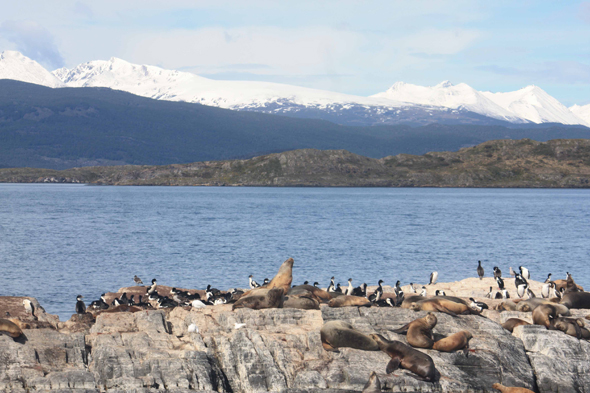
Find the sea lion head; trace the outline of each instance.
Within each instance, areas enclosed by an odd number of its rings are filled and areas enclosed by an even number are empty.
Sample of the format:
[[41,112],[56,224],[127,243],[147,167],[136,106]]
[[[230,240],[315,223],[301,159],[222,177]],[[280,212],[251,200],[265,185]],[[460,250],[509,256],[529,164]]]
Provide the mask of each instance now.
[[417,302],[413,302],[413,304],[412,302],[409,308],[414,311],[420,311],[420,306]]
[[432,329],[437,323],[437,318],[432,312],[428,312],[428,313],[424,318],[424,319],[428,324],[428,326]]
[[373,339],[378,345],[380,349],[381,349],[387,345],[388,343],[389,345],[389,340],[385,339],[382,335],[374,333],[372,334],[370,334],[369,337]]
[[531,308],[529,304],[527,303],[523,303],[519,304],[519,307],[516,307],[522,312],[530,312],[531,310]]
[[568,325],[570,324],[563,320],[557,320],[552,324],[554,329],[557,330],[565,332],[568,330]]

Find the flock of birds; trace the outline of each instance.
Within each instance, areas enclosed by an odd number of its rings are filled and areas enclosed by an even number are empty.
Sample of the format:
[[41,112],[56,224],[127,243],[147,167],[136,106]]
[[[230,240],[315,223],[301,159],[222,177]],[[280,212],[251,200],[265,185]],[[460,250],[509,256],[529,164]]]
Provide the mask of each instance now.
[[[153,279],[150,285],[146,286],[146,294],[134,299],[135,294],[128,297],[126,292],[119,297],[114,299],[108,304],[104,293],[96,300],[91,303],[89,308],[95,311],[108,309],[112,307],[123,306],[133,306],[141,308],[171,308],[179,306],[190,306],[194,308],[203,308],[207,306],[234,303],[245,292],[234,287],[225,293],[208,285],[205,291],[205,299],[198,294],[173,288],[170,292],[171,297],[159,295],[157,291],[157,280]],[[399,279],[393,288],[395,297],[383,298],[383,280],[378,280],[378,286],[371,294],[367,294],[367,284],[364,283],[357,287],[352,286],[352,278],[348,279],[348,285],[343,288],[332,276],[326,291],[334,296],[345,295],[364,297],[371,301],[375,306],[384,307],[399,307],[405,297]],[[529,286],[530,272],[526,267],[520,266],[517,274],[510,266],[510,276],[514,277],[517,296],[522,297],[532,298],[536,296]],[[492,286],[486,297],[494,299],[507,299],[511,297],[505,285],[500,269],[496,265],[493,270],[494,277],[498,285],[499,290],[494,290]],[[564,287],[559,292],[549,273],[541,292],[543,298],[557,297],[561,299]],[[82,296],[78,294],[75,309],[77,314],[85,314],[87,309]],[[427,297],[427,286],[417,287],[410,282],[410,292],[417,295],[420,288],[420,296]],[[249,279],[249,285],[251,289],[267,285],[269,281],[268,277],[259,285],[250,274]],[[36,318],[34,311],[34,306],[30,300],[24,299],[23,303],[25,310]],[[480,309],[487,308],[486,304],[470,298],[473,308]],[[434,271],[430,275],[429,285],[435,285],[438,279],[438,272]],[[478,260],[477,273],[481,281],[484,276],[484,269]],[[136,274],[133,279],[137,285],[143,285],[142,281]],[[447,296],[443,290],[435,290],[435,296]],[[314,281],[313,286],[319,287],[319,283]],[[303,285],[309,285],[309,281],[305,281]],[[570,277],[569,271],[566,278]]]

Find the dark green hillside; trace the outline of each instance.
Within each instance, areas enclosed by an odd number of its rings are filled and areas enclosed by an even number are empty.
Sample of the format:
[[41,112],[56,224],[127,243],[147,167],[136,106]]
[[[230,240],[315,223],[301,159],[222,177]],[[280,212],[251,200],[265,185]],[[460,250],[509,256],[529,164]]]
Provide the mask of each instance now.
[[200,161],[246,158],[268,153],[307,148],[325,149],[345,149],[357,154],[376,158],[400,153],[423,154],[429,151],[455,150],[492,139],[529,137],[541,141],[556,138],[590,138],[590,130],[586,128],[557,126],[548,128],[513,129],[497,126],[470,126],[432,125],[415,128],[407,126],[367,127],[347,127],[320,120],[310,120],[248,112],[238,112],[193,104],[152,100],[127,93],[103,88],[73,88],[55,89],[9,80],[0,80],[0,167],[35,167],[60,169],[84,166],[136,164],[141,165],[159,165]]

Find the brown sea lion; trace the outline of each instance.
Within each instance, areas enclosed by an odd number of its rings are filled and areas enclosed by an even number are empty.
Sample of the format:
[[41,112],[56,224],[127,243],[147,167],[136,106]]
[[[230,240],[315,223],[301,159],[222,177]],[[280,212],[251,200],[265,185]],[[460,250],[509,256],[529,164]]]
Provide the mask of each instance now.
[[292,270],[294,262],[294,258],[290,258],[281,264],[278,272],[275,276],[269,283],[265,288],[272,289],[279,288],[283,289],[284,294],[288,293],[291,287],[292,279]]
[[503,393],[534,393],[533,391],[526,388],[520,387],[506,387],[499,383],[492,384],[492,388],[500,391]]
[[411,346],[419,348],[432,348],[434,342],[432,330],[437,324],[437,318],[433,313],[429,312],[426,316],[417,319],[396,330],[392,331],[399,334],[407,333],[407,341]]
[[400,307],[403,308],[410,309],[413,303],[417,302],[421,300],[425,300],[426,298],[422,296],[417,295],[413,295],[411,296],[405,297]]
[[496,310],[501,311],[515,311],[517,306],[517,303],[516,303],[511,300],[505,300],[497,305],[495,308]]
[[267,288],[256,288],[251,290],[249,296],[245,297],[243,296],[234,303],[232,307],[232,311],[238,308],[249,308],[257,310],[271,308],[281,308],[283,305],[283,288],[277,288],[271,289]]
[[452,352],[457,350],[464,349],[464,352],[467,356],[469,347],[469,341],[472,337],[472,335],[469,331],[463,330],[449,336],[445,338],[435,342],[432,348],[435,350],[445,352]]
[[545,304],[552,304],[556,307],[558,314],[565,315],[569,315],[570,313],[568,308],[563,305],[555,303],[547,299],[535,298],[524,300],[518,303],[516,307],[516,311],[525,312],[530,312],[534,311],[534,309],[540,305]]
[[[551,282],[555,283],[557,292],[558,291],[559,293],[562,289],[567,290],[567,286],[568,284],[567,280],[558,279]],[[577,284],[575,284],[576,288],[580,291],[584,291],[583,287]]]
[[311,294],[315,297],[318,302],[327,302],[333,298],[330,293],[314,286],[308,285],[299,285],[294,287],[293,287],[288,291],[287,295],[302,295]]
[[571,336],[575,337],[579,339],[588,339],[590,336],[590,332],[585,327],[584,323],[582,319],[557,317],[552,323],[552,329],[561,331]]
[[110,308],[99,312],[102,313],[106,313],[125,312],[129,312],[134,313],[140,311],[142,311],[142,308],[134,306],[124,305],[126,304],[121,304],[121,305],[113,307]]
[[330,307],[340,307],[355,306],[362,307],[360,306],[369,307],[373,304],[369,300],[363,297],[355,296],[344,295],[331,299],[328,303]]
[[320,310],[320,304],[318,300],[311,296],[299,295],[290,295],[284,297],[283,302],[283,308],[289,308],[304,309],[313,310],[311,309]]
[[335,351],[339,348],[348,347],[368,351],[377,351],[380,349],[376,342],[371,337],[360,332],[354,329],[352,325],[347,322],[338,320],[326,322],[323,326],[320,331],[321,340],[323,348],[327,351]]
[[590,309],[590,292],[571,292],[565,294],[561,299],[560,303],[570,309],[574,308],[577,309]]
[[378,345],[379,349],[391,357],[391,359],[386,368],[386,372],[389,374],[400,367],[409,370],[418,376],[422,380],[433,382],[436,380],[436,371],[434,363],[431,357],[426,354],[415,349],[399,341],[390,341],[378,334],[371,334],[370,336]]
[[19,338],[23,333],[21,329],[18,325],[11,321],[6,319],[0,319],[0,335],[7,335],[13,338],[14,339]]
[[411,309],[415,311],[433,311],[445,313],[454,316],[465,314],[466,315],[471,314],[480,315],[478,312],[472,309],[468,306],[462,303],[458,303],[447,299],[436,298],[431,298],[412,303]]
[[557,309],[554,305],[550,304],[544,304],[539,306],[533,311],[532,315],[533,323],[537,325],[546,326],[544,327],[550,328],[553,320],[556,319],[558,314]]
[[376,373],[373,371],[370,376],[369,380],[368,381],[365,385],[362,391],[362,393],[381,393],[381,384],[379,378],[378,378]]
[[502,324],[503,328],[511,332],[512,333],[514,328],[518,326],[525,325],[530,325],[530,323],[526,321],[516,318],[511,318]]

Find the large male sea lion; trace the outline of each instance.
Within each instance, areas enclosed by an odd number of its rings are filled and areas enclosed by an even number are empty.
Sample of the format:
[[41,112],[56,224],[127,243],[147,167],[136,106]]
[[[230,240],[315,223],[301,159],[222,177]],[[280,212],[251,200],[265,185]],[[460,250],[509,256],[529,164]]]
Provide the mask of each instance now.
[[232,311],[238,308],[249,308],[257,310],[271,308],[281,308],[283,305],[283,288],[275,288],[271,289],[267,288],[255,288],[250,291],[248,297],[242,297],[235,302],[232,307]]
[[20,327],[18,326],[13,322],[9,320],[5,319],[0,319],[0,335],[7,335],[13,338],[14,339],[19,338],[23,333]]
[[511,318],[505,321],[502,325],[503,328],[511,332],[512,333],[514,328],[518,326],[525,325],[530,325],[530,323],[526,321],[516,318]]
[[436,325],[437,319],[433,313],[429,312],[426,316],[417,319],[396,330],[392,331],[399,334],[407,333],[407,341],[411,346],[419,348],[432,348],[434,342],[432,330]]
[[305,309],[312,310],[310,309],[320,310],[320,304],[318,300],[311,296],[301,295],[289,295],[284,297],[283,302],[283,308],[288,308]]
[[320,302],[327,302],[332,299],[331,294],[321,289],[311,285],[299,285],[289,289],[286,295],[305,295],[310,294]]
[[435,342],[432,348],[435,350],[445,352],[452,352],[457,350],[464,349],[465,354],[467,355],[469,347],[469,341],[472,337],[472,334],[468,331],[463,330],[449,336],[445,338]]
[[278,272],[275,276],[269,283],[266,288],[270,289],[279,288],[283,289],[284,294],[288,293],[291,287],[292,279],[292,270],[294,262],[294,258],[289,258],[281,265]]
[[[568,281],[567,280],[560,279],[552,281],[554,284],[555,282],[556,289],[559,293],[562,289],[567,290],[568,285]],[[575,286],[579,291],[583,291],[584,290],[583,287],[577,284],[575,284]],[[575,290],[573,291],[569,291],[571,292],[575,292]]]
[[492,384],[492,388],[500,391],[503,393],[534,393],[533,391],[526,388],[520,387],[506,387],[499,383]]
[[560,303],[570,309],[572,308],[579,309],[590,309],[590,292],[571,292],[565,294],[561,299]]
[[472,309],[464,303],[459,303],[448,299],[436,298],[431,298],[412,303],[410,309],[417,311],[433,311],[445,313],[450,315],[455,316],[463,314],[473,314],[480,315],[478,312]]
[[381,393],[381,384],[379,378],[378,378],[376,373],[373,371],[371,374],[369,379],[365,385],[362,391],[362,393]]
[[352,325],[347,322],[337,320],[327,322],[321,327],[320,334],[323,348],[327,351],[335,351],[339,348],[348,347],[368,351],[377,351],[380,349],[376,342],[371,337],[360,332],[354,329]]
[[371,334],[370,337],[377,343],[379,348],[392,358],[385,369],[388,374],[394,371],[400,367],[409,370],[415,374],[421,379],[430,382],[434,382],[436,378],[436,370],[432,358],[426,354],[415,349],[399,341],[390,341],[378,334]]
[[422,296],[416,295],[410,295],[412,296],[405,297],[400,307],[403,308],[410,309],[413,303],[426,299]]
[[373,304],[369,300],[363,297],[355,296],[344,295],[331,299],[328,303],[330,307],[340,307],[355,306],[359,307],[363,306],[365,307],[369,307]]
[[516,311],[525,312],[532,312],[537,307],[543,304],[551,304],[555,306],[559,314],[565,315],[569,315],[569,309],[563,305],[552,302],[550,300],[538,298],[532,298],[530,299],[524,300],[520,302],[516,305]]

